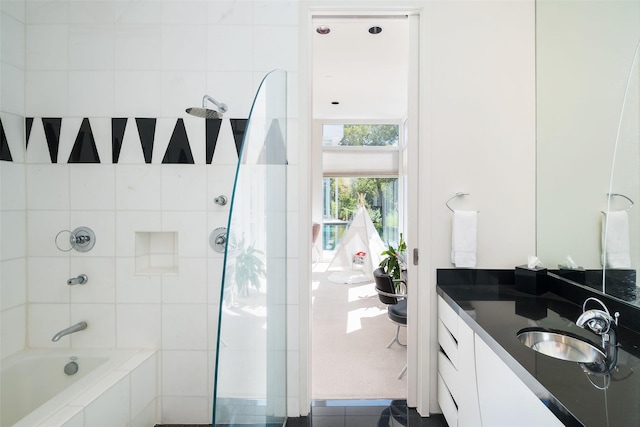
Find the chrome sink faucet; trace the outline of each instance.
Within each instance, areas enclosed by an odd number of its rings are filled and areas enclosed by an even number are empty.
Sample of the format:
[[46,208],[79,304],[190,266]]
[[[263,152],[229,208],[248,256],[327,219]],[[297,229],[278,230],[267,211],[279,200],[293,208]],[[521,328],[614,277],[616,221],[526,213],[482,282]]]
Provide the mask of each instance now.
[[88,325],[87,324],[87,323],[83,321],[78,323],[60,331],[53,336],[52,341],[55,342],[59,341],[59,339],[66,335],[67,335],[86,329]]
[[[619,313],[617,312],[612,317],[606,305],[600,300],[593,297],[588,297],[583,304],[583,312],[576,321],[577,326],[590,330],[595,333],[602,336],[604,341],[610,341],[608,336],[610,332],[617,332]],[[602,306],[604,310],[594,309],[586,310],[586,306],[589,301],[593,301],[598,303]]]
[[[604,303],[600,300],[594,297],[588,297],[583,304],[583,312],[576,321],[576,325],[580,327],[588,330],[600,336],[602,341],[602,346],[606,353],[606,365],[605,370],[609,371],[617,365],[617,332],[618,322],[620,314],[617,312],[612,316]],[[591,309],[587,310],[586,306],[589,301],[593,301],[601,305],[603,309]]]

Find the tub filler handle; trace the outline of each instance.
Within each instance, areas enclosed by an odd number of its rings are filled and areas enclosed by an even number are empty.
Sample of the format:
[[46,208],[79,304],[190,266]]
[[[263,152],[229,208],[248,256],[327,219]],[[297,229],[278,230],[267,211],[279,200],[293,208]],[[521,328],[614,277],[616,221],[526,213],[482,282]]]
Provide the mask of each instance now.
[[67,285],[71,286],[76,285],[81,285],[85,284],[88,280],[88,276],[85,274],[80,274],[79,276],[72,278],[68,279],[67,281]]

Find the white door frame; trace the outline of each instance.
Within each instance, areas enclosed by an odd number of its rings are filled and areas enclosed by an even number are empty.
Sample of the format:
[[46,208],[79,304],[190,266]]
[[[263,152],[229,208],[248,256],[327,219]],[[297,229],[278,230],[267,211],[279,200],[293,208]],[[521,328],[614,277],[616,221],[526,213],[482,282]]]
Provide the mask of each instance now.
[[[311,72],[312,50],[312,19],[314,15],[323,14],[357,15],[370,14],[379,15],[405,13],[412,17],[411,32],[409,90],[409,150],[412,155],[408,157],[408,229],[413,230],[411,236],[407,236],[409,261],[413,258],[413,250],[421,247],[425,248],[429,230],[419,228],[420,223],[430,223],[417,213],[427,206],[430,178],[428,169],[418,174],[419,166],[427,156],[426,121],[421,107],[425,104],[426,71],[425,62],[426,42],[425,5],[418,6],[414,3],[401,4],[391,1],[386,5],[378,4],[374,7],[363,7],[360,1],[341,2],[338,6],[326,3],[300,3],[300,58],[298,78],[299,97],[298,102],[300,141],[305,141],[299,145],[300,164],[298,180],[299,186],[300,246],[308,248],[308,254],[301,255],[298,276],[302,285],[297,287],[299,293],[298,306],[299,344],[297,359],[289,362],[297,363],[298,383],[290,385],[298,389],[299,415],[307,415],[311,404],[311,289],[311,258],[310,225],[312,221],[311,212],[311,175],[318,162],[313,159],[311,146],[313,121],[311,116],[312,82]],[[431,344],[432,328],[430,321],[434,298],[429,294],[431,278],[428,257],[423,256],[419,268],[410,262],[408,272],[410,279],[415,285],[410,287],[409,312],[408,326],[408,406],[416,408],[421,415],[425,416],[438,409],[429,407],[431,402],[436,400],[433,391],[435,382]],[[290,373],[297,368],[289,368]],[[423,281],[426,286],[419,286]]]

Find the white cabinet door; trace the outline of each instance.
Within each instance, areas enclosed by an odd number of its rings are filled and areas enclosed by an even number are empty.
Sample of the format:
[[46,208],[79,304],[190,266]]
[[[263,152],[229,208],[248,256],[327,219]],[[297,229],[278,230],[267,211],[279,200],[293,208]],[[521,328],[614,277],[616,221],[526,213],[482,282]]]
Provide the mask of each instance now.
[[515,426],[522,427],[563,427],[563,425],[541,401],[491,349],[483,340],[476,336],[475,342],[476,370],[480,415],[483,427],[511,427]]
[[480,414],[478,400],[476,381],[476,366],[474,345],[474,341],[479,339],[473,331],[464,321],[460,320],[458,324],[458,372],[459,376],[457,402],[459,406],[458,411],[458,427],[475,427],[479,426]]

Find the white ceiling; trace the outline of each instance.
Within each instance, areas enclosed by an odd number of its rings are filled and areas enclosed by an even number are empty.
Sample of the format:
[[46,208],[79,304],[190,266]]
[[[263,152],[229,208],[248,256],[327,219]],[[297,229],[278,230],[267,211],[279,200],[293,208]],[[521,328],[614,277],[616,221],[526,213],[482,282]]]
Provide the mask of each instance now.
[[[358,120],[402,119],[406,115],[407,104],[409,20],[405,16],[383,17],[314,17],[312,29],[313,77],[313,119]],[[329,34],[321,35],[316,32],[317,26],[326,26],[330,28]],[[367,30],[374,25],[382,28],[382,33],[372,35]],[[340,105],[331,105],[336,100]]]

